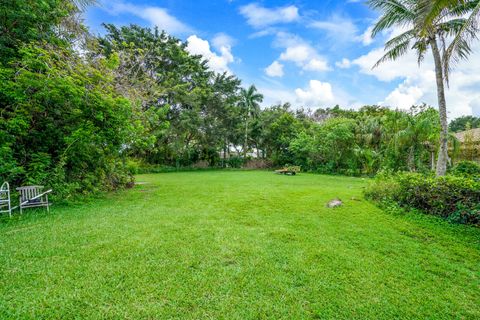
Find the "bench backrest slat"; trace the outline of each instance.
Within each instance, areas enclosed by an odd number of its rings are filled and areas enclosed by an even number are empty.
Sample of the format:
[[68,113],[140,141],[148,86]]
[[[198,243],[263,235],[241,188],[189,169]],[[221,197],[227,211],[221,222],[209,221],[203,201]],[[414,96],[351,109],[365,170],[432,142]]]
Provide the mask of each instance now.
[[33,198],[40,194],[43,188],[43,186],[29,186],[25,187],[20,187],[15,190],[19,191],[23,202],[24,201],[25,201]]

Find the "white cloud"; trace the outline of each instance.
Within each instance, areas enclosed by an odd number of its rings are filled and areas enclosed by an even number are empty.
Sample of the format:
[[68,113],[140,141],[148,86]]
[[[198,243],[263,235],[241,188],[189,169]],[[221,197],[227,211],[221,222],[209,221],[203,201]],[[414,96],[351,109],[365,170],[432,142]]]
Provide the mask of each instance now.
[[315,55],[314,49],[307,45],[297,45],[295,46],[289,47],[280,55],[280,59],[286,61],[290,61],[301,64],[308,60],[308,59],[314,55]]
[[360,39],[363,44],[363,45],[367,46],[373,43],[373,39],[371,35],[374,27],[373,25],[371,26],[369,26],[361,36],[356,39]]
[[267,8],[254,3],[240,7],[240,12],[247,20],[248,24],[256,28],[261,28],[276,24],[293,22],[299,19],[298,7],[291,5],[291,6],[272,8]]
[[278,32],[275,39],[274,45],[286,49],[280,54],[279,60],[284,61],[289,61],[294,63],[303,70],[308,71],[319,71],[319,72],[331,70],[326,59],[318,54],[318,52],[308,43],[298,36],[283,32]]
[[327,20],[321,21],[316,21],[312,22],[309,26],[313,28],[321,30],[326,32],[329,37],[333,38],[337,41],[348,42],[355,41],[358,39],[357,34],[358,30],[355,24],[348,18],[342,17],[338,15],[334,15]]
[[151,6],[141,6],[121,1],[104,1],[102,7],[112,15],[125,14],[131,14],[149,22],[154,26],[173,34],[181,34],[191,32],[191,28],[173,16],[169,14],[167,10],[163,8]]
[[[358,66],[361,73],[373,76],[383,82],[401,81],[379,104],[394,107],[407,108],[414,104],[426,103],[434,107],[438,106],[433,60],[428,52],[424,62],[419,67],[415,52],[410,52],[396,61],[386,62],[373,70],[372,67],[384,53],[383,48],[377,48],[364,55],[352,61],[352,64]],[[446,89],[447,107],[450,119],[463,115],[478,112],[478,101],[480,101],[480,43],[474,44],[473,53],[468,60],[461,63],[454,68],[450,75],[450,87]],[[394,29],[391,34],[399,34],[402,30]]]
[[278,31],[276,27],[269,27],[264,29],[263,29],[253,33],[248,37],[252,39],[257,38],[258,38],[270,35],[273,35],[277,33]]
[[334,97],[331,84],[327,82],[323,82],[316,80],[310,80],[309,87],[305,89],[297,88],[295,91],[297,98],[297,102],[306,106],[313,107],[318,107],[322,106],[326,104],[330,104],[334,102]]
[[222,47],[226,47],[231,48],[235,43],[236,42],[235,39],[224,33],[219,33],[212,39],[212,43],[213,47],[217,49],[217,50],[221,50]]
[[286,103],[291,103],[296,100],[296,95],[287,89],[280,86],[270,87],[272,86],[265,86],[259,85],[257,90],[264,95],[264,99],[262,103],[262,107],[269,107],[273,105],[280,105]]
[[424,94],[423,90],[418,86],[409,84],[407,79],[406,82],[401,84],[393,91],[386,97],[384,101],[380,103],[381,105],[392,106],[395,108],[407,109],[414,105],[418,103],[419,100]]
[[357,26],[350,18],[337,15],[332,15],[329,19],[325,20],[311,22],[309,26],[310,27],[324,31],[328,36],[330,38],[336,42],[359,42],[366,46],[370,45],[373,41],[371,34],[373,29],[373,25],[369,26],[362,34],[360,34]]
[[265,73],[270,77],[283,77],[284,73],[283,68],[284,66],[280,63],[278,61],[274,61],[272,64],[265,69]]
[[[351,64],[357,65],[362,73],[374,76],[379,80],[387,82],[400,78],[404,78],[410,76],[415,76],[419,71],[417,59],[413,53],[405,56],[395,61],[388,61],[381,64],[377,67],[373,68],[375,64],[384,54],[384,48],[377,48],[372,50],[365,55],[353,60]],[[429,61],[425,61],[427,65],[431,63]]]
[[479,117],[480,117],[480,100],[474,100],[476,101],[471,101],[470,105],[472,113],[472,115]]
[[219,54],[215,53],[211,50],[209,42],[200,38],[195,35],[191,35],[187,40],[187,45],[186,49],[192,54],[197,55],[202,55],[208,62],[208,66],[213,70],[219,73],[227,72],[231,74],[231,72],[228,66],[231,63],[235,61],[235,60],[231,52],[231,47],[226,45],[220,46],[217,50],[221,53]]
[[345,58],[344,57],[341,61],[337,61],[335,64],[338,68],[345,69],[346,69],[350,68],[352,63],[351,62],[349,59]]
[[308,61],[309,62],[303,66],[304,70],[313,71],[329,71],[330,69],[329,65],[328,67],[328,62],[322,58],[312,58],[312,59]]

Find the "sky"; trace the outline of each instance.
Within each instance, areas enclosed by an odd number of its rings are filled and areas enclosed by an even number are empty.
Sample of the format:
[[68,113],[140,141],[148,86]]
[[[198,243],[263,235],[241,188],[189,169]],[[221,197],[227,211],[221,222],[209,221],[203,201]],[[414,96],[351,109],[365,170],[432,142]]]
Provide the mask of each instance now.
[[[274,0],[254,1],[228,0],[102,0],[98,6],[89,8],[85,15],[85,22],[94,34],[104,33],[101,23],[112,23],[118,25],[136,24],[147,27],[157,26],[170,34],[187,42],[189,52],[203,55],[211,68],[218,72],[226,72],[236,75],[245,87],[254,84],[264,96],[263,106],[288,102],[295,108],[303,107],[313,109],[338,105],[346,109],[375,104],[404,109],[414,104],[425,103],[437,107],[435,79],[432,59],[429,54],[422,65],[418,65],[416,56],[412,53],[394,62],[387,62],[376,68],[371,68],[383,54],[383,44],[387,40],[402,31],[397,28],[383,33],[372,39],[371,29],[379,14],[367,7],[363,0],[292,0],[288,1]],[[480,115],[480,43],[476,43],[469,60],[457,64],[451,74],[447,97],[448,116],[450,120],[461,115]]]

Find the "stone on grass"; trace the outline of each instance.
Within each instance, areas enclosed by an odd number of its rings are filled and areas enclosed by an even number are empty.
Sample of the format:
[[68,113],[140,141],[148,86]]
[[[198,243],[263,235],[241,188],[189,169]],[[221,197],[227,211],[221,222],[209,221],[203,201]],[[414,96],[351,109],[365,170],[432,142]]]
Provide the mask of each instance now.
[[338,207],[344,204],[343,203],[340,199],[336,198],[338,199],[334,199],[328,202],[327,205],[328,208],[333,208]]

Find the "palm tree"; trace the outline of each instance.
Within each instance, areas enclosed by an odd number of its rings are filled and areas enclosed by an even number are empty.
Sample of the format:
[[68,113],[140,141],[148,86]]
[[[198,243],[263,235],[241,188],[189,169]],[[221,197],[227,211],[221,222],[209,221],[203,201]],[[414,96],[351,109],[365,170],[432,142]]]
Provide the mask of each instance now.
[[243,153],[244,159],[246,159],[248,144],[248,129],[249,121],[250,117],[255,116],[260,108],[260,104],[263,100],[263,95],[257,92],[256,86],[252,85],[247,89],[241,89],[241,100],[239,104],[243,110],[245,115],[245,136],[243,149]]
[[425,34],[430,26],[436,19],[441,19],[446,15],[453,11],[458,16],[469,16],[462,27],[457,33],[445,52],[444,61],[444,71],[447,82],[450,69],[450,65],[452,61],[455,63],[467,58],[471,52],[471,42],[477,38],[478,28],[478,24],[480,20],[480,0],[419,0],[419,7],[417,23],[422,29]]
[[448,158],[448,128],[445,93],[445,83],[444,60],[445,52],[441,50],[448,37],[455,37],[465,26],[468,21],[467,19],[459,17],[458,13],[462,12],[462,8],[452,7],[431,21],[427,28],[420,27],[418,23],[420,9],[419,0],[368,0],[369,5],[375,9],[381,11],[382,15],[374,27],[372,33],[373,37],[385,30],[393,27],[410,28],[410,29],[395,37],[389,40],[385,44],[385,55],[376,63],[374,67],[388,60],[395,60],[407,53],[411,49],[417,52],[419,65],[422,61],[430,47],[434,60],[437,90],[438,104],[441,125],[440,144],[438,155],[436,170],[437,176],[442,176],[446,174]]
[[426,104],[417,109],[411,109],[411,112],[403,119],[406,123],[402,129],[395,133],[395,139],[399,147],[408,150],[408,166],[411,171],[416,171],[418,162],[417,157],[421,156],[424,151],[428,152],[430,156],[430,165],[433,171],[435,167],[434,157],[435,147],[435,143],[438,139],[438,117],[437,112],[433,109],[427,109]]

